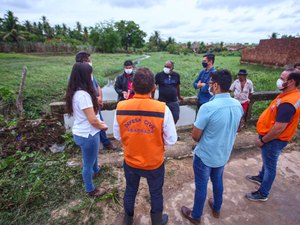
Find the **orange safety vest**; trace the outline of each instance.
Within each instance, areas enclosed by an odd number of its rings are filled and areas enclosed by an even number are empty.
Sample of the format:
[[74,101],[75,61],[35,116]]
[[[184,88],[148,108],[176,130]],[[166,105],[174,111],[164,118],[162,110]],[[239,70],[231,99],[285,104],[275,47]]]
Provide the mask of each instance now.
[[164,160],[164,151],[163,128],[165,108],[165,103],[154,100],[149,96],[135,94],[133,98],[128,100],[119,102],[116,109],[116,117],[120,127],[120,133],[121,139],[124,149],[124,157],[126,164],[132,167],[145,170],[152,170],[160,167]]
[[290,141],[293,137],[297,129],[298,124],[300,115],[300,93],[298,90],[294,90],[289,92],[279,94],[271,103],[267,109],[261,114],[258,120],[256,128],[258,133],[259,134],[263,136],[267,134],[272,128],[274,125],[276,121],[276,117],[278,108],[279,105],[283,103],[289,103],[293,105],[295,107],[296,111],[291,120],[288,124],[284,131],[275,139],[277,139],[285,141]]

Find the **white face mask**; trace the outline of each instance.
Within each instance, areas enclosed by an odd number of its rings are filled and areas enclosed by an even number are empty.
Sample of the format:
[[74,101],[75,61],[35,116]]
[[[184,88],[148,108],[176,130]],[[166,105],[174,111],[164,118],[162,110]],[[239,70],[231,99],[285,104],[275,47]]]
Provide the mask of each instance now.
[[170,68],[164,67],[163,71],[165,72],[163,73],[169,74],[170,72]]
[[92,62],[88,62],[88,63],[92,68]]
[[213,96],[215,94],[211,91],[211,87],[209,87],[208,90],[209,94]]
[[133,71],[133,69],[126,69],[124,70],[126,74],[131,74]]
[[281,90],[285,88],[283,87],[284,81],[282,79],[278,79],[276,83],[278,89]]

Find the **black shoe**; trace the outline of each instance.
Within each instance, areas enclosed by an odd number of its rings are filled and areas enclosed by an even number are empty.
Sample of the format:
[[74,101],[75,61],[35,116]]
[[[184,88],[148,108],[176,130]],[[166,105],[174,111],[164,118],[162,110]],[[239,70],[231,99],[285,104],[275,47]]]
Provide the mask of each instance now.
[[255,192],[248,193],[244,196],[249,200],[254,201],[267,201],[268,199],[268,197],[265,197],[261,195],[259,191],[255,191]]
[[110,145],[106,145],[102,148],[105,150],[117,150],[118,149],[117,146],[116,146],[112,143],[108,144]]
[[259,176],[252,176],[248,175],[247,174],[246,179],[257,184],[261,185],[262,180],[261,180]]

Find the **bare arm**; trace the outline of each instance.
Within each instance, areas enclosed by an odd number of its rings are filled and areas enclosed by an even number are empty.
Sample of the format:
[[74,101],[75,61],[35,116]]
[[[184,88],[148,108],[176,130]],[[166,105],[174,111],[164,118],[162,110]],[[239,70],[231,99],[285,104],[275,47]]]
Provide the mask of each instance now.
[[199,142],[201,138],[203,131],[204,130],[201,130],[194,126],[192,132],[192,137],[194,141]]
[[102,90],[99,84],[98,86],[98,90],[99,96],[97,97],[98,103],[100,106],[101,107],[103,107],[103,99]]
[[180,94],[180,85],[177,85],[177,90],[178,98],[179,100],[183,100],[182,96]]
[[256,145],[259,147],[263,146],[264,142],[266,143],[275,139],[283,132],[288,124],[288,123],[275,122],[274,126],[272,128],[262,139],[262,142],[260,139],[256,141]]
[[95,114],[94,110],[91,106],[90,108],[83,109],[83,111],[87,118],[90,124],[94,127],[98,129],[105,130],[109,129],[108,128],[108,127],[103,121],[99,121]]

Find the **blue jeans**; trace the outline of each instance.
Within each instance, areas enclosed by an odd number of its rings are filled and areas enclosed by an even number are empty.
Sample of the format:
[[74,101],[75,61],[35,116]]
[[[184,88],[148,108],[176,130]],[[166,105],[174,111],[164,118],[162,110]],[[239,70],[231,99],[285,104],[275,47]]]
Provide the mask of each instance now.
[[131,167],[127,165],[124,160],[124,170],[126,181],[126,187],[124,197],[124,207],[125,213],[129,216],[134,216],[134,209],[135,199],[138,191],[140,179],[142,177],[146,177],[148,185],[151,199],[151,213],[162,213],[163,209],[163,190],[165,168],[163,163],[159,168],[152,170],[143,170]]
[[95,174],[99,173],[100,169],[98,165],[98,156],[100,145],[100,141],[99,132],[93,136],[89,135],[88,138],[83,137],[75,135],[73,135],[75,143],[80,146],[82,154],[83,167],[82,170],[82,175],[85,187],[85,191],[88,192],[94,191],[95,189],[92,179],[93,174]]
[[276,176],[276,172],[277,162],[280,155],[282,151],[286,146],[288,142],[286,141],[277,140],[275,139],[263,145],[261,149],[262,160],[263,162],[262,168],[258,175],[260,178],[262,182],[260,187],[258,191],[259,191],[262,196],[266,197],[268,196]]
[[[105,146],[109,146],[111,142],[110,141],[107,137],[106,132],[107,131],[101,130],[100,131],[100,140],[104,147]],[[102,116],[101,111],[99,111],[99,115],[101,120],[104,121]]]
[[194,204],[192,212],[192,217],[195,219],[200,219],[202,215],[205,201],[207,194],[207,187],[209,176],[212,183],[213,190],[214,206],[215,211],[220,212],[223,199],[223,176],[224,166],[219,167],[217,168],[213,168],[206,166],[198,156],[194,155],[193,167],[194,171],[195,181],[196,190],[195,191]]

